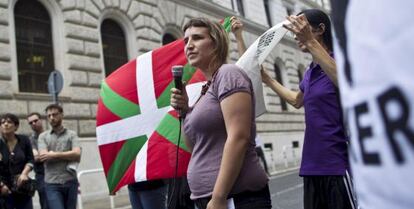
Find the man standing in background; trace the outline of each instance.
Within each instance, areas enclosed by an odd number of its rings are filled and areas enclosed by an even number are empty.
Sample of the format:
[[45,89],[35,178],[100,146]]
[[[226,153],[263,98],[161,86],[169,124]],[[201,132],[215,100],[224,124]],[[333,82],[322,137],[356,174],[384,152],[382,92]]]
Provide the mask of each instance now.
[[80,162],[81,154],[81,150],[79,140],[76,132],[63,127],[62,123],[64,115],[62,107],[56,104],[51,104],[45,108],[48,120],[52,129],[44,132],[39,136],[38,149],[39,147],[40,160],[45,163],[45,179],[46,191],[49,207],[55,209],[76,209],[78,186],[77,174],[75,165]]
[[44,176],[44,167],[43,162],[41,162],[39,158],[38,147],[38,140],[39,136],[44,130],[42,121],[41,116],[39,113],[35,112],[28,114],[27,119],[28,123],[32,130],[33,131],[29,138],[32,146],[34,158],[35,158],[34,169],[36,182],[37,184],[36,185],[39,197],[39,201],[41,208],[42,209],[47,209],[49,208],[47,202],[45,187]]

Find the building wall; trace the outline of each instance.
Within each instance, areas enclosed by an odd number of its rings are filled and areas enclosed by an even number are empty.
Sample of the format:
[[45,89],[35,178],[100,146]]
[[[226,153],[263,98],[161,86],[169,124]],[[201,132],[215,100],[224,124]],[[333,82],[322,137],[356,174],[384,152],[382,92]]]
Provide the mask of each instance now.
[[[59,97],[65,111],[64,125],[68,128],[77,131],[80,137],[83,150],[82,158],[79,170],[101,168],[101,164],[96,143],[95,126],[96,111],[101,82],[104,78],[104,72],[103,55],[100,34],[100,25],[105,18],[110,18],[118,22],[125,32],[127,41],[129,60],[143,53],[161,46],[161,37],[167,31],[175,31],[175,35],[183,35],[179,30],[189,18],[201,16],[218,20],[226,16],[238,14],[233,8],[235,0],[109,0],[39,0],[49,11],[52,21],[55,62],[56,69],[62,72],[65,81],[64,88]],[[16,0],[0,0],[0,113],[12,112],[18,115],[21,119],[20,133],[29,133],[30,129],[25,120],[27,114],[34,111],[43,112],[44,108],[50,103],[51,98],[48,94],[23,93],[18,91],[15,36],[13,10]],[[264,86],[265,99],[268,112],[257,119],[258,133],[265,144],[272,144],[273,150],[266,149],[266,154],[272,172],[281,171],[288,160],[288,167],[296,166],[300,159],[303,140],[304,121],[302,109],[297,110],[291,107],[286,111],[281,110],[279,97],[269,87]],[[281,43],[271,54],[264,65],[274,77],[273,67],[276,63],[282,71],[286,86],[292,89],[298,89],[299,80],[298,75],[299,66],[307,66],[312,58],[298,50],[291,34],[283,39]],[[247,44],[251,43],[268,28],[263,1],[243,0],[246,17],[240,17],[246,26],[244,34]],[[83,195],[87,198],[91,199],[108,194],[102,173],[82,177],[81,182]],[[287,0],[270,0],[269,5],[273,24],[281,22],[287,14],[284,6]],[[230,62],[235,62],[238,57],[236,44],[232,34],[231,41]],[[312,1],[300,0],[295,9],[318,6]],[[291,148],[292,141],[299,141],[299,148]]]

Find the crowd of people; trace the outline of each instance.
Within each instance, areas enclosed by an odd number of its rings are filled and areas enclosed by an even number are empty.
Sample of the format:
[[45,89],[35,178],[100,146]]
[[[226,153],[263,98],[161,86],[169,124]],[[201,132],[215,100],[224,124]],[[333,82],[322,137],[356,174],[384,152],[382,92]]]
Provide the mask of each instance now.
[[[403,84],[398,84],[399,79],[413,78],[408,73],[407,54],[398,53],[405,59],[399,58],[402,75],[391,75],[390,83],[380,93],[367,89],[373,94],[381,112],[378,120],[386,124],[386,133],[380,134],[376,139],[388,138],[391,142],[391,148],[394,152],[395,164],[389,165],[385,156],[366,149],[365,138],[374,136],[369,126],[359,121],[360,114],[369,114],[368,105],[352,94],[361,95],[353,90],[366,87],[377,88],[375,81],[367,83],[361,80],[362,72],[371,64],[378,66],[368,54],[378,58],[382,47],[365,44],[355,37],[358,29],[345,24],[347,10],[342,11],[343,3],[333,2],[334,25],[322,10],[310,9],[287,17],[289,23],[283,26],[295,35],[298,48],[312,57],[312,61],[308,67],[297,91],[291,90],[272,78],[265,67],[261,67],[262,81],[281,98],[296,108],[304,107],[306,125],[301,166],[299,174],[303,179],[304,191],[303,200],[305,209],[413,208],[412,193],[413,180],[408,175],[414,172],[412,151],[414,136],[411,106],[414,97]],[[204,18],[192,18],[183,27],[186,57],[191,66],[198,68],[207,80],[196,103],[190,107],[185,87],[181,89],[171,88],[170,105],[182,114],[184,140],[191,153],[187,174],[180,182],[188,191],[185,208],[210,209],[271,209],[272,205],[268,182],[268,171],[263,168],[259,161],[260,152],[256,147],[255,99],[252,84],[246,73],[236,65],[227,63],[229,48],[229,38],[222,25]],[[78,183],[76,176],[76,164],[80,162],[81,150],[76,133],[62,126],[63,108],[53,103],[44,109],[51,129],[45,131],[42,125],[42,116],[38,113],[31,113],[26,118],[34,133],[30,137],[16,134],[20,120],[9,112],[0,117],[1,129],[0,152],[0,208],[10,209],[15,208],[32,209],[33,181],[37,186],[41,208],[64,209],[75,208]],[[167,207],[167,181],[158,180],[149,182],[130,184],[128,188],[131,204],[134,209],[161,209]],[[389,186],[391,194],[374,188],[386,188],[377,185],[382,174],[374,173],[371,166],[376,166],[378,172],[384,172],[392,176],[407,177],[405,187],[401,180],[392,180],[396,185]],[[231,24],[240,56],[247,50],[242,36],[243,24],[237,17],[231,17]],[[34,168],[36,180],[31,180],[27,175]],[[332,24],[338,38],[337,42],[332,39]],[[389,49],[393,52],[403,45],[391,45]],[[355,57],[358,49],[366,52],[360,54],[362,61]],[[414,43],[408,43],[403,50],[412,50]],[[343,113],[341,98],[349,99],[344,102],[346,118]],[[374,37],[384,35],[361,30]],[[356,176],[356,195],[351,176]],[[183,208],[176,202],[171,208]],[[401,148],[404,139],[409,147]],[[387,60],[388,66],[392,66],[393,60]],[[372,100],[369,94],[360,94],[369,97],[367,103]],[[370,179],[366,173],[371,173],[374,178]],[[375,15],[369,12],[368,19]],[[381,142],[382,147],[390,146]],[[361,152],[361,156],[352,152]],[[360,15],[357,10],[350,10]],[[404,13],[407,18],[410,13]],[[176,198],[183,198],[176,194]]]
[[[1,131],[0,142],[0,209],[33,209],[32,198],[36,189],[38,192],[40,205],[42,209],[76,209],[77,202],[78,186],[76,171],[78,162],[80,163],[81,149],[76,131],[67,129],[62,125],[64,113],[62,107],[56,104],[52,104],[46,107],[45,112],[48,121],[50,125],[50,130],[44,130],[41,114],[36,112],[30,113],[27,117],[27,121],[33,131],[29,138],[25,135],[15,134],[19,126],[19,120],[17,116],[11,113],[6,113],[0,116]],[[29,174],[33,169],[35,173],[35,179],[30,179]]]

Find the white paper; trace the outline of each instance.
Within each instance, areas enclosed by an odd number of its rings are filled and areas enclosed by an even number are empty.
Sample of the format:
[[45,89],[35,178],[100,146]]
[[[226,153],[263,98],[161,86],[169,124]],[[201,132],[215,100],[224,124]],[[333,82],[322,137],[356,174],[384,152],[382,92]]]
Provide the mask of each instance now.
[[261,75],[260,70],[260,66],[265,60],[270,53],[283,37],[287,31],[284,27],[283,29],[283,24],[287,24],[289,22],[285,21],[276,25],[268,30],[257,39],[246,51],[239,59],[236,63],[236,65],[243,69],[247,74],[250,79],[251,79],[255,96],[256,106],[255,112],[257,117],[266,112],[266,107],[265,107]]

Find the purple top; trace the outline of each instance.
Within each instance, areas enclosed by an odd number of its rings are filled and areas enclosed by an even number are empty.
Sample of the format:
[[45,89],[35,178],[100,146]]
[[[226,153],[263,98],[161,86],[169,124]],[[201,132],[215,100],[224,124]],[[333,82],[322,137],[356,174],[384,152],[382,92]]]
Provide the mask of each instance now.
[[207,92],[199,101],[187,115],[184,124],[184,131],[189,142],[193,144],[193,150],[187,173],[188,181],[191,192],[191,199],[196,199],[211,196],[220,167],[224,147],[227,137],[226,129],[223,116],[220,105],[221,101],[232,94],[238,92],[246,92],[252,95],[252,101],[253,105],[250,142],[248,148],[244,157],[244,161],[239,175],[229,195],[240,193],[244,191],[256,191],[264,188],[268,181],[268,179],[263,169],[260,165],[255,150],[255,138],[256,132],[254,108],[254,99],[251,81],[241,69],[235,65],[229,64],[225,64],[220,67]]
[[312,62],[304,76],[303,80],[300,84],[300,89],[304,94],[304,104],[306,125],[301,167],[300,170],[300,176],[311,175],[344,175],[345,171],[349,169],[347,150],[347,144],[348,140],[345,134],[342,120],[341,106],[340,108],[336,87],[319,65]]

